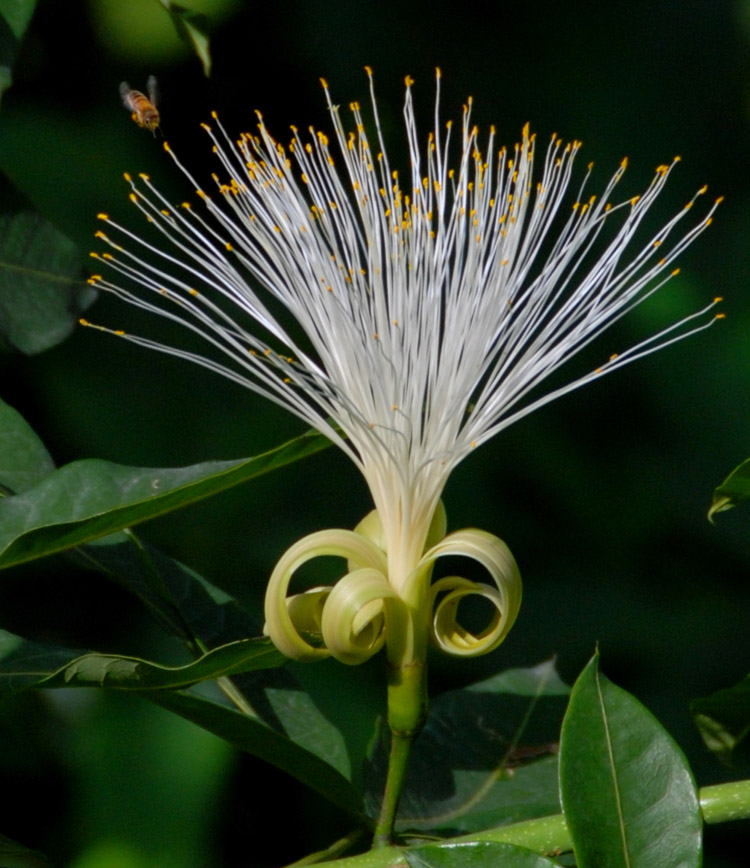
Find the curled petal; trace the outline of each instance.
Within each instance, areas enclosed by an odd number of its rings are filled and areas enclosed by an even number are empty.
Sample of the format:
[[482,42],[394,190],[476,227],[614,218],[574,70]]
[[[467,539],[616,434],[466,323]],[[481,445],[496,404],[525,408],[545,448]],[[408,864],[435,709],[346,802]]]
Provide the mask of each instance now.
[[[386,574],[385,553],[363,536],[352,531],[334,529],[321,531],[303,538],[290,547],[278,562],[270,578],[265,599],[266,632],[280,651],[292,659],[301,660],[311,660],[320,659],[329,655],[329,651],[324,648],[317,648],[302,638],[295,622],[297,616],[289,613],[299,608],[303,608],[302,620],[308,623],[311,613],[307,603],[294,602],[302,595],[296,595],[287,601],[287,592],[292,576],[304,563],[318,556],[337,556],[352,560],[363,567]],[[322,589],[314,589],[314,593],[321,593]]]
[[295,629],[299,633],[322,634],[322,613],[327,599],[331,591],[331,586],[320,586],[286,598],[287,609]]
[[322,614],[322,629],[324,642],[331,655],[343,663],[356,664],[363,662],[381,649],[385,639],[385,624],[388,607],[403,605],[387,581],[383,573],[370,567],[353,571],[340,579],[331,591]]
[[[504,618],[503,597],[496,588],[486,584],[473,582],[464,578],[456,576],[440,580],[431,587],[433,603],[441,592],[448,592],[435,607],[433,622],[433,641],[444,651],[455,656],[475,656],[497,647],[508,632],[507,622]],[[494,607],[494,613],[488,625],[478,634],[474,634],[459,623],[457,619],[459,605],[462,599],[471,595],[479,595],[490,601]]]
[[[486,532],[474,529],[467,529],[450,534],[426,553],[413,573],[416,582],[425,574],[425,568],[432,565],[437,558],[448,555],[463,555],[476,560],[486,568],[495,583],[495,587],[470,581],[459,577],[450,577],[438,581],[430,588],[433,604],[440,593],[447,591],[447,595],[438,604],[433,617],[433,639],[445,652],[460,656],[475,656],[492,651],[502,642],[514,623],[520,607],[522,593],[520,574],[511,552],[502,540]],[[457,621],[458,608],[462,599],[471,594],[478,594],[491,602],[495,610],[488,626],[477,635],[463,628]]]

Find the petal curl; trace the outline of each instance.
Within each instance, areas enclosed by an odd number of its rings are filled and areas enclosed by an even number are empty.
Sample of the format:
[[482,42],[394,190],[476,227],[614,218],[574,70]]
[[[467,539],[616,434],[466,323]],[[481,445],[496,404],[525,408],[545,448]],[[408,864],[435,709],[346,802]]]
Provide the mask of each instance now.
[[[284,554],[275,567],[268,584],[265,599],[266,632],[280,651],[290,658],[298,660],[315,660],[330,656],[327,649],[314,647],[300,635],[289,609],[296,609],[301,604],[293,602],[298,594],[287,601],[287,591],[293,575],[304,563],[318,556],[339,556],[353,561],[363,568],[368,568],[386,574],[386,561],[384,552],[363,536],[352,531],[340,529],[330,529],[311,534],[294,543]],[[305,619],[311,613],[305,612]],[[314,589],[317,593],[323,589]]]
[[403,605],[381,571],[370,568],[362,568],[349,573],[338,581],[328,596],[322,615],[322,629],[325,645],[332,655],[341,662],[352,665],[364,662],[380,650],[386,638],[385,624],[389,608]]
[[[447,591],[447,595],[438,604],[433,616],[433,639],[445,652],[458,656],[477,656],[494,650],[504,639],[515,622],[520,607],[522,592],[521,580],[517,565],[510,551],[503,541],[491,534],[477,529],[466,529],[450,534],[426,553],[413,573],[416,582],[425,574],[426,566],[431,566],[437,558],[449,555],[462,555],[477,561],[485,567],[494,581],[495,586],[474,582],[455,576],[439,580],[430,588],[433,605],[439,593]],[[476,636],[458,623],[457,612],[460,601],[470,594],[478,594],[488,600],[496,609],[487,627]]]

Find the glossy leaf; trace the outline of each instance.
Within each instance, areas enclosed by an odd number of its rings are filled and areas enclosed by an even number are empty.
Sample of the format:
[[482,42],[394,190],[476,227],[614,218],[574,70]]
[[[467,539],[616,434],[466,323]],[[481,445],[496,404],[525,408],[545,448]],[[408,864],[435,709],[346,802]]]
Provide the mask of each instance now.
[[599,671],[597,654],[587,666],[572,689],[569,707],[563,724],[560,748],[560,786],[565,818],[572,837],[579,868],[663,868],[669,866],[696,868],[701,864],[701,814],[695,785],[685,758],[675,743],[654,717],[632,696],[606,679]]
[[207,680],[259,669],[271,668],[283,665],[287,661],[266,638],[244,639],[213,649],[194,661],[182,666],[165,666],[135,657],[75,651],[31,642],[6,631],[0,631],[0,691],[15,692],[30,688],[97,687],[133,691],[179,689]]
[[750,459],[747,459],[734,469],[720,485],[714,490],[712,502],[708,512],[708,518],[713,522],[713,517],[716,513],[728,510],[746,501],[750,496]]
[[257,720],[240,713],[234,709],[189,692],[155,691],[145,695],[149,700],[212,732],[237,748],[260,758],[290,774],[313,790],[338,806],[349,815],[361,820],[361,796],[348,780],[331,766],[312,753],[300,747],[291,740]]
[[45,446],[21,415],[14,409],[0,400],[0,493],[21,493],[32,487],[54,471],[54,464]]
[[[432,701],[427,725],[415,745],[399,810],[399,828],[417,830],[444,835],[470,832],[559,812],[556,753],[559,730],[566,704],[568,689],[560,680],[551,660],[532,668],[510,670],[467,688],[443,694]],[[370,809],[375,810],[381,791],[373,783]],[[382,764],[379,770],[376,780],[382,779]]]
[[[379,660],[375,663],[376,671],[361,666],[355,670],[327,661],[313,667],[289,665],[282,670],[253,672],[233,677],[233,688],[251,705],[262,720],[339,771],[345,777],[361,787],[365,757],[374,732],[376,719],[385,702]],[[208,648],[260,632],[260,624],[233,599],[182,564],[141,543],[129,530],[126,542],[110,543],[110,539],[75,550],[76,558],[90,567],[100,570],[139,597],[168,632],[181,638],[191,649]],[[355,716],[350,711],[353,704],[359,710]]]
[[724,763],[735,768],[741,767],[745,771],[750,771],[750,675],[732,687],[720,690],[707,697],[694,700],[691,704],[691,710],[696,724],[707,747]]
[[46,350],[68,337],[76,326],[80,313],[93,302],[97,294],[83,279],[81,252],[73,243],[40,215],[27,200],[18,193],[4,176],[0,175],[0,342],[6,351],[16,351],[30,355]]
[[438,844],[404,850],[403,855],[410,868],[552,868],[560,864],[530,850],[510,844],[487,842],[475,842],[471,843]]
[[210,76],[211,70],[211,61],[209,41],[209,19],[203,14],[192,10],[170,0],[159,0],[162,6],[167,10],[180,38],[192,48],[200,60],[206,77]]
[[28,848],[0,834],[0,868],[52,868],[52,864],[43,854]]
[[12,67],[21,41],[29,24],[36,6],[36,0],[0,0],[0,98],[12,83]]
[[60,468],[23,494],[0,501],[0,568],[62,551],[142,522],[197,501],[319,451],[330,443],[318,433],[309,433],[256,457],[234,461],[208,462],[182,468],[155,469],[127,467],[95,459],[77,461]]

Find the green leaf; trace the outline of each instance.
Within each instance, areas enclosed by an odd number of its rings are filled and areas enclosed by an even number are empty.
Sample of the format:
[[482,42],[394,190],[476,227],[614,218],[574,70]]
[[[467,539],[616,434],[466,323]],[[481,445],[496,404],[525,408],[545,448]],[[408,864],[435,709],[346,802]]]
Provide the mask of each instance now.
[[[470,832],[559,812],[556,753],[559,730],[566,704],[568,689],[560,680],[551,660],[532,668],[510,670],[467,688],[442,694],[432,702],[426,727],[415,744],[400,805],[398,827],[444,835]],[[374,781],[370,798],[373,811],[380,796],[380,789]]]
[[262,759],[291,775],[359,821],[362,820],[361,796],[346,778],[324,761],[266,725],[233,709],[192,693],[184,692],[161,691],[145,694],[146,698],[215,734],[239,749]]
[[0,0],[0,98],[9,87],[12,81],[11,71],[20,44],[33,14],[36,4],[36,0]]
[[689,767],[681,751],[655,718],[632,696],[606,679],[598,670],[598,653],[591,660],[572,689],[569,707],[562,728],[560,751],[560,787],[565,817],[572,838],[579,868],[663,868],[669,866],[696,868],[701,864],[701,817],[698,797]]
[[192,48],[201,61],[205,76],[209,78],[211,70],[211,60],[209,42],[209,19],[203,14],[196,12],[170,0],[158,0],[168,12],[177,32],[178,36]]
[[185,642],[191,650],[205,649],[260,633],[261,624],[227,594],[210,583],[192,569],[145,544],[132,531],[128,530],[122,534],[74,549],[73,557],[83,566],[99,571],[139,598],[164,630]]
[[510,844],[490,842],[474,842],[470,843],[438,844],[404,850],[403,855],[410,868],[553,868],[559,864],[530,850]]
[[708,512],[708,519],[713,522],[713,517],[716,513],[728,510],[746,501],[750,496],[750,459],[747,459],[734,469],[720,485],[714,490],[712,502]]
[[38,213],[29,202],[16,191],[4,176],[0,174],[0,340],[6,350],[13,350],[29,355],[48,349],[68,337],[75,327],[80,313],[93,302],[97,293],[82,280],[82,261],[80,252],[76,246]]
[[0,400],[0,488],[6,493],[21,493],[32,487],[54,471],[54,464],[43,443],[19,413]]
[[265,637],[241,640],[213,649],[194,661],[182,666],[165,666],[135,657],[90,652],[86,653],[30,642],[6,631],[0,631],[0,690],[15,692],[30,688],[97,687],[141,692],[151,690],[180,689],[207,680],[259,669],[273,668],[284,664],[287,660]]
[[691,704],[691,711],[696,724],[706,745],[723,763],[734,768],[750,769],[750,689],[750,676],[748,676],[730,688],[720,690],[707,697],[696,699]]
[[41,853],[31,850],[7,837],[0,834],[0,868],[52,868],[52,863]]
[[0,568],[63,551],[190,504],[319,451],[329,445],[329,440],[313,431],[256,457],[235,461],[209,462],[182,468],[156,469],[127,467],[96,459],[88,459],[65,465],[22,494],[0,500]]

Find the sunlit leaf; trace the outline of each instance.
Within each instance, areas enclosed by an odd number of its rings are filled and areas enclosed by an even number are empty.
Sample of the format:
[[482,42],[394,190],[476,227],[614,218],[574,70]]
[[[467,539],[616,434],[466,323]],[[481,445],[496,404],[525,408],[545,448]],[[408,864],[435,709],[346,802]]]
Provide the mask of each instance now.
[[21,415],[7,404],[0,400],[0,493],[21,493],[32,487],[54,471],[54,464],[45,446]]
[[290,774],[316,792],[335,804],[348,814],[361,820],[361,796],[347,779],[327,763],[268,726],[233,709],[192,693],[168,691],[147,693],[146,698],[219,736],[237,748],[260,758]]
[[41,853],[31,850],[24,846],[3,835],[0,835],[0,868],[52,868],[52,863]]
[[59,469],[23,494],[0,500],[0,568],[59,552],[134,525],[197,501],[319,451],[329,445],[329,440],[316,433],[309,433],[254,458],[233,461],[209,462],[182,468],[155,469],[127,467],[95,459],[74,462]]
[[744,770],[750,770],[750,699],[750,675],[730,688],[720,690],[707,697],[696,699],[691,704],[691,712],[706,745],[724,763],[735,768],[740,767]]
[[560,786],[565,818],[572,837],[579,868],[663,868],[668,865],[684,868],[698,868],[701,863],[701,814],[696,788],[685,758],[670,736],[650,713],[632,696],[606,679],[599,671],[596,654],[574,685],[562,730],[560,749]]
[[213,649],[194,661],[182,666],[165,666],[135,657],[76,651],[30,642],[6,631],[0,631],[0,691],[17,692],[28,688],[95,687],[134,691],[176,689],[188,687],[203,681],[259,669],[271,668],[285,664],[286,660],[266,638],[244,639]]
[[403,851],[403,855],[410,868],[552,868],[560,864],[530,850],[510,844],[487,842],[472,842],[474,843],[435,844]]
[[[467,688],[443,694],[432,701],[427,726],[416,742],[399,811],[399,828],[446,834],[465,833],[559,812],[556,752],[560,726],[566,705],[568,689],[559,679],[551,660],[533,668],[510,670]],[[375,811],[380,793],[376,783],[383,776],[376,773],[370,797],[370,808]]]
[[708,512],[708,518],[712,521],[715,514],[735,507],[750,498],[750,459],[747,459],[734,469],[720,485],[714,490],[712,502]]
[[12,83],[12,67],[20,44],[36,7],[36,0],[0,0],[0,98]]
[[180,38],[189,45],[201,61],[206,77],[210,76],[211,68],[211,61],[209,41],[209,19],[203,14],[192,10],[170,0],[158,0],[167,11]]
[[0,342],[6,351],[12,350],[27,354],[39,353],[64,340],[75,328],[80,312],[90,305],[97,293],[83,281],[82,258],[78,248],[35,210],[0,173]]

